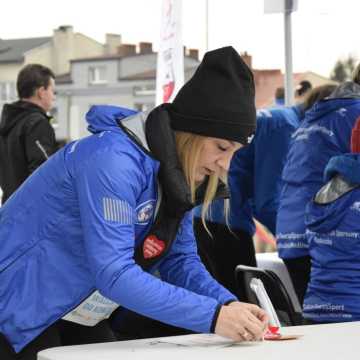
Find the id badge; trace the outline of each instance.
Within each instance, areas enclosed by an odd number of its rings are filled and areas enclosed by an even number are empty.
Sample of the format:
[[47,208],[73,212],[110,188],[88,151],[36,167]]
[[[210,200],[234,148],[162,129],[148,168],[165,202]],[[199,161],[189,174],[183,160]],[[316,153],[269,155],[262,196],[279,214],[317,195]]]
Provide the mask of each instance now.
[[67,314],[61,319],[69,321],[86,326],[94,326],[103,320],[109,318],[112,313],[119,305],[103,296],[97,291],[96,291],[74,309]]

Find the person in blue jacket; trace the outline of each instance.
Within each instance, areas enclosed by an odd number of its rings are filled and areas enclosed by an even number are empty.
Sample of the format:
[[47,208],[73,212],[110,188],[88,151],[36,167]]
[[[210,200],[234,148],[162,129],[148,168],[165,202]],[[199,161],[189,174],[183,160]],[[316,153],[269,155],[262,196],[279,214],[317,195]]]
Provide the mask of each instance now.
[[238,150],[232,159],[229,173],[230,205],[227,217],[224,211],[224,200],[214,200],[207,217],[207,226],[212,236],[210,236],[202,224],[201,217],[201,208],[195,208],[195,228],[200,256],[207,267],[217,280],[231,291],[236,292],[239,298],[244,298],[246,291],[237,285],[235,280],[234,269],[238,264],[256,266],[255,252],[252,238],[255,231],[254,217],[261,222],[274,234],[276,233],[276,219],[279,202],[279,196],[282,187],[281,174],[286,158],[292,134],[298,127],[304,117],[305,111],[320,99],[327,96],[335,89],[335,85],[328,84],[314,88],[303,103],[295,106],[264,109],[257,111],[257,125],[255,135],[249,145]]
[[306,235],[311,263],[311,274],[303,305],[303,314],[305,319],[312,323],[324,323],[354,321],[360,321],[360,191],[360,158],[359,149],[360,141],[359,132],[355,131],[352,136],[353,150],[357,152],[338,156],[331,158],[325,170],[324,176],[326,183],[318,192],[312,201],[308,204],[305,217]]
[[[208,273],[198,257],[192,227],[191,210],[195,202],[197,188],[208,178],[205,203],[210,202],[216,192],[219,176],[226,177],[228,163],[235,150],[244,144],[255,128],[254,83],[251,71],[232,47],[225,47],[207,53],[194,75],[181,89],[172,104],[164,104],[147,113],[140,113],[112,106],[94,106],[87,115],[88,127],[92,135],[67,145],[36,170],[10,198],[0,212],[0,359],[35,359],[38,351],[45,348],[68,344],[62,337],[72,330],[73,343],[115,340],[105,319],[119,306],[169,324],[198,332],[214,332],[238,341],[262,339],[267,325],[267,315],[258,306],[239,302],[236,296],[217,283]],[[162,279],[153,275],[156,271]]]
[[280,203],[277,217],[276,234],[279,256],[283,259],[288,269],[300,302],[302,303],[309,279],[310,269],[310,258],[304,217],[306,205],[315,194],[324,184],[322,175],[326,165],[331,157],[349,152],[349,142],[351,131],[357,118],[360,114],[360,81],[359,77],[360,67],[357,67],[353,81],[340,84],[329,97],[317,103],[307,112],[304,120],[301,125],[292,136],[292,141],[282,176],[283,186],[280,198]]

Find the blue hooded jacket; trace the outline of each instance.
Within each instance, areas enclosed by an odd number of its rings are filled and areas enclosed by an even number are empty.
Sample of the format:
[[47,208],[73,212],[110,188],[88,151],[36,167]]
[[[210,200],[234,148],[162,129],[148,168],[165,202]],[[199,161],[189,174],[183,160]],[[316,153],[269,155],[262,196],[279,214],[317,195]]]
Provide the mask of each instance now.
[[360,320],[360,177],[360,154],[347,154],[332,158],[327,166],[325,174],[326,179],[333,178],[319,192],[314,200],[309,203],[307,207],[305,219],[307,229],[306,236],[309,246],[312,267],[310,280],[305,297],[303,311],[304,317],[317,322],[332,322],[355,321]]
[[137,117],[143,115],[130,110],[108,106],[94,106],[87,115],[89,129],[93,135],[67,145],[36,170],[0,210],[0,331],[18,352],[49,326],[67,314],[97,289],[103,296],[128,309],[169,324],[199,332],[210,332],[220,306],[235,297],[215,281],[204,268],[197,254],[190,212],[184,217],[180,229],[169,253],[152,268],[151,272],[158,270],[162,280],[142,270],[134,261],[134,248],[142,244],[153,222],[158,196],[157,178],[159,163],[141,148],[118,126],[117,121],[135,121]]
[[[282,186],[280,174],[284,165],[292,134],[297,128],[304,115],[301,106],[261,109],[257,113],[257,125],[254,137],[248,146],[243,147],[236,152],[231,162],[229,174],[230,201],[229,226],[233,229],[243,230],[252,235],[255,230],[254,217],[269,228],[269,230],[275,234],[276,217],[279,200],[279,196]],[[209,221],[225,224],[224,207],[224,200],[216,200],[212,206],[209,215]],[[197,207],[195,216],[201,217],[201,211]]]
[[350,141],[351,132],[356,120],[360,115],[360,85],[349,82],[340,85],[330,97],[317,103],[307,112],[304,120],[301,125],[292,136],[292,141],[282,175],[283,185],[277,217],[276,236],[279,255],[283,259],[300,257],[308,255],[308,245],[305,233],[305,226],[304,217],[306,205],[324,183],[323,174],[325,167],[332,156],[348,153]]

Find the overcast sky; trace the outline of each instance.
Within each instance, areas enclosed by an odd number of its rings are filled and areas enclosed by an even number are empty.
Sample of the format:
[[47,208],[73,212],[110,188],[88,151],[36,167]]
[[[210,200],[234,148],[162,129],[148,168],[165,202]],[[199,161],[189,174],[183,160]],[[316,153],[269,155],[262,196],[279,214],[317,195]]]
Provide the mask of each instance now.
[[[76,32],[81,32],[104,43],[105,33],[120,33],[124,42],[152,41],[156,50],[159,37],[161,4],[161,0],[104,0],[98,1],[64,0],[33,0],[29,1],[19,0],[4,0],[1,5],[0,16],[0,38],[5,39],[44,36],[51,36],[53,29],[61,25],[73,25]],[[311,70],[323,75],[327,76],[338,58],[353,55],[360,58],[359,28],[360,0],[299,0],[299,10],[292,15],[293,45],[293,63],[294,71],[302,71]],[[230,45],[234,46],[239,52],[246,51],[252,55],[254,68],[284,68],[284,58],[283,16],[279,14],[264,15],[264,0],[209,0],[209,49]],[[205,0],[183,0],[183,37],[185,46],[199,48],[202,53],[205,49]]]

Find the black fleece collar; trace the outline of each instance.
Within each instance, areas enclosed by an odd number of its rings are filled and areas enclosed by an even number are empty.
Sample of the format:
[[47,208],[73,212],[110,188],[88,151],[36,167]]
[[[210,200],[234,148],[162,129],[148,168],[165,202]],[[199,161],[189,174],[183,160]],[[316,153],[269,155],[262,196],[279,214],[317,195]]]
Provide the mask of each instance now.
[[[192,209],[196,205],[191,202],[191,192],[184,175],[180,161],[177,152],[174,132],[171,127],[170,122],[170,117],[165,105],[160,105],[151,111],[145,119],[141,118],[136,119],[142,123],[135,126],[127,126],[125,121],[119,124],[135,142],[160,163],[158,177],[162,192],[161,204],[154,223],[143,243],[135,250],[134,260],[144,269],[148,269],[168,253],[176,237],[181,222],[186,212]],[[196,195],[197,204],[202,203],[207,184],[206,180],[199,188]],[[222,182],[218,189],[218,197],[228,197],[228,191]],[[145,136],[147,144],[143,144],[139,139],[144,139],[144,134],[135,133],[134,129],[140,129],[145,132]],[[160,250],[151,255],[151,251],[155,248]]]
[[171,127],[169,114],[165,106],[161,105],[150,112],[147,118],[145,128],[146,137],[149,148],[154,157],[160,162],[159,175],[159,180],[162,187],[164,197],[168,203],[168,207],[167,211],[173,216],[182,215],[193,207],[191,200],[191,192],[184,175],[180,161],[177,152],[174,132]]

